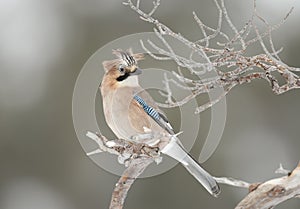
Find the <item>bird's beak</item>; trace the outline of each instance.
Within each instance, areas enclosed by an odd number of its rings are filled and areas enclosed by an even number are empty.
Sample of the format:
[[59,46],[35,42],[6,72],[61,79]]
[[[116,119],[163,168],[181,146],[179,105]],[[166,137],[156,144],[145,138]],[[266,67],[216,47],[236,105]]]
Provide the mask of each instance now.
[[130,72],[130,75],[138,75],[142,73],[141,69],[137,68],[135,68],[134,71]]

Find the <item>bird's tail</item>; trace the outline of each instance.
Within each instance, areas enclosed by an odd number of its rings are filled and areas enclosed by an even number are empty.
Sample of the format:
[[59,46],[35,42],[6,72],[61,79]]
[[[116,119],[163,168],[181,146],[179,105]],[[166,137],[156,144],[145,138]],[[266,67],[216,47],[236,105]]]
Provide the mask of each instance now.
[[206,171],[200,166],[198,162],[191,157],[184,149],[181,145],[178,144],[177,140],[171,140],[171,142],[164,147],[161,151],[163,153],[168,155],[181,163],[189,172],[192,175],[196,178],[198,182],[202,184],[207,191],[212,195],[216,197],[217,197],[220,192],[220,189],[215,179]]

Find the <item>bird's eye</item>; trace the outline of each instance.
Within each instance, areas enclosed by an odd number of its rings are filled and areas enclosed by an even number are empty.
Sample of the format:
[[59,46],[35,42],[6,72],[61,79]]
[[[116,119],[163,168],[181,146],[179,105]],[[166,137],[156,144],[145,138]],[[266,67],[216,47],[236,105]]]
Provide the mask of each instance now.
[[125,70],[124,66],[119,66],[119,70],[122,74],[123,72],[124,74]]

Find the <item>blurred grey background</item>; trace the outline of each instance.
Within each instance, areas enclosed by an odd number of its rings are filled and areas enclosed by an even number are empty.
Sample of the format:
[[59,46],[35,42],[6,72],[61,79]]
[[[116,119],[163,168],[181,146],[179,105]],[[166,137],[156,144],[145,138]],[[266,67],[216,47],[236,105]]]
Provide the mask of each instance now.
[[[101,169],[86,156],[76,137],[72,121],[72,94],[76,79],[83,65],[96,50],[108,42],[125,35],[141,32],[152,31],[153,26],[141,21],[134,12],[123,6],[120,1],[100,0],[26,0],[0,0],[0,135],[0,209],[33,209],[37,208],[52,209],[74,209],[87,208],[91,209],[108,208],[112,191],[118,177]],[[228,112],[226,125],[222,141],[213,156],[203,166],[216,176],[228,176],[252,182],[257,182],[276,177],[275,171],[281,162],[288,169],[293,169],[299,161],[299,110],[300,102],[299,91],[292,91],[279,96],[274,95],[265,81],[256,81],[233,89],[227,97]],[[232,208],[247,194],[246,190],[222,185],[222,195],[216,199],[208,195],[204,189],[179,165],[165,174],[154,177],[138,180],[130,191],[125,208],[142,208],[146,209],[181,208],[218,208],[227,209]],[[294,11],[288,20],[280,29],[273,33],[276,46],[283,46],[282,59],[289,65],[300,66],[299,52],[300,46],[299,26],[300,10],[300,2],[295,0],[282,1],[262,0],[258,2],[259,11],[271,23],[277,23],[283,18],[290,7],[295,6]],[[196,11],[207,25],[217,26],[217,11],[212,0],[196,1],[162,0],[157,16],[166,24],[175,30],[190,37],[195,37],[199,32],[192,20],[192,11]],[[249,19],[253,0],[241,1],[227,0],[226,3],[234,23],[240,27]],[[191,152],[195,157],[199,155],[209,123],[202,122],[210,118],[210,111],[200,113],[202,128],[198,140]],[[290,200],[277,208],[293,209],[300,207],[300,200]]]

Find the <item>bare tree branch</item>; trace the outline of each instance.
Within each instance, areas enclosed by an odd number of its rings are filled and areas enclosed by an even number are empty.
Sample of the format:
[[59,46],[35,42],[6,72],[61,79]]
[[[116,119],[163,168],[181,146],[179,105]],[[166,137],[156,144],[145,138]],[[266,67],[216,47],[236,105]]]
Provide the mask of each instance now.
[[[117,155],[120,163],[125,164],[126,168],[115,187],[111,197],[110,209],[122,209],[129,190],[134,182],[152,162],[161,162],[160,153],[158,147],[152,147],[146,144],[131,142],[119,139],[113,140],[107,140],[107,138],[100,134],[95,134],[88,131],[87,136],[98,144],[98,148],[96,153],[103,152],[108,152]],[[286,176],[279,178],[270,180],[263,183],[250,183],[229,177],[214,177],[218,183],[238,187],[249,189],[249,194],[237,205],[236,209],[244,209],[253,208],[266,209],[271,208],[290,198],[296,198],[300,196],[300,162],[298,166],[294,171],[291,172],[283,168],[280,163],[280,167],[274,172],[282,174]],[[89,152],[88,155],[92,155]]]
[[110,205],[109,209],[122,209],[129,190],[134,182],[152,162],[160,163],[161,161],[160,153],[158,147],[152,147],[146,144],[140,143],[130,142],[126,140],[118,139],[113,140],[109,140],[101,134],[97,133],[87,132],[86,136],[87,136],[98,144],[98,148],[94,151],[87,153],[87,155],[98,154],[96,153],[107,152],[118,156],[119,163],[124,164],[126,168],[115,187],[112,196]]
[[122,209],[129,190],[131,186],[139,175],[142,174],[149,164],[153,162],[153,159],[145,157],[140,157],[142,158],[137,158],[133,160],[131,160],[128,166],[120,178],[113,191],[110,205],[110,209]]
[[[176,80],[165,77],[164,81],[166,94],[166,103],[158,104],[162,107],[171,107],[180,106],[188,102],[201,94],[208,94],[212,89],[219,88],[223,88],[225,92],[216,99],[200,106],[196,109],[196,113],[206,110],[226,96],[229,91],[234,87],[258,79],[266,80],[275,94],[281,94],[290,90],[300,88],[300,77],[293,72],[300,72],[299,68],[290,67],[281,61],[278,54],[282,49],[276,50],[271,36],[272,32],[283,24],[291,13],[293,8],[289,11],[280,23],[275,25],[271,25],[258,13],[255,0],[252,17],[245,25],[242,29],[237,29],[231,19],[225,5],[224,0],[215,0],[216,6],[219,12],[218,25],[216,29],[206,26],[197,15],[193,12],[194,19],[199,27],[204,38],[195,41],[189,40],[182,35],[174,31],[153,16],[158,7],[160,1],[154,1],[154,6],[151,12],[147,13],[140,9],[140,1],[137,5],[131,0],[125,0],[124,4],[128,6],[139,15],[141,19],[154,25],[154,30],[161,43],[157,44],[150,40],[146,42],[161,55],[159,56],[154,54],[147,48],[145,43],[141,42],[142,46],[152,58],[160,60],[174,60],[179,67],[187,70],[192,75],[197,75],[201,77],[191,81],[181,74],[176,74]],[[171,99],[171,94],[170,81],[178,88],[188,88],[193,89],[191,94],[187,95],[181,100],[176,102]],[[175,49],[168,43],[167,38],[171,37],[183,44],[192,52],[188,56],[184,57],[177,54]],[[249,56],[248,47],[257,43],[262,49],[263,53]],[[233,33],[233,37],[222,32],[223,24],[227,24]],[[218,37],[225,39],[223,43],[217,42],[218,48],[214,48],[209,45]],[[218,76],[208,77],[207,73],[214,70]],[[256,21],[262,22],[264,30],[260,31]],[[203,61],[192,59],[196,55]],[[281,78],[286,82],[282,84],[278,82]],[[255,34],[254,38],[249,36],[251,32]],[[209,82],[202,81],[209,78]],[[267,38],[267,44],[263,39]],[[280,75],[280,79],[276,73]]]
[[[174,78],[164,77],[165,92],[160,92],[166,99],[165,103],[158,104],[163,107],[173,107],[183,105],[199,95],[209,93],[212,89],[223,88],[224,92],[213,100],[199,106],[195,112],[200,113],[215,104],[223,98],[236,86],[260,79],[267,81],[275,94],[281,94],[290,90],[300,88],[300,77],[295,73],[300,72],[300,68],[291,67],[281,61],[279,54],[282,49],[276,50],[272,37],[272,32],[283,24],[294,8],[292,8],[279,24],[272,25],[259,14],[254,0],[253,14],[247,23],[240,29],[234,25],[226,8],[224,0],[214,0],[219,13],[217,28],[208,27],[193,11],[193,17],[202,34],[203,38],[191,40],[173,30],[154,17],[155,13],[159,7],[161,0],[155,0],[151,9],[147,13],[140,8],[142,1],[125,0],[123,4],[129,7],[138,14],[141,19],[155,26],[154,31],[160,42],[159,44],[149,40],[140,44],[152,58],[163,61],[172,60],[178,65],[178,72],[173,71]],[[89,132],[86,135],[98,144],[98,149],[86,154],[90,155],[102,152],[108,152],[118,156],[119,163],[124,164],[126,168],[115,187],[112,196],[110,209],[122,209],[128,192],[135,180],[153,160],[158,164],[161,160],[159,148],[147,144],[119,139],[109,140],[102,135]],[[300,197],[300,164],[293,172],[285,170],[282,166],[275,172],[288,175],[262,183],[252,183],[225,177],[215,177],[218,183],[249,189],[249,193],[236,207],[236,209],[257,208],[272,208],[284,201],[295,197]],[[173,101],[171,83],[177,87],[191,92],[179,101]],[[187,47],[190,51],[186,56],[180,55],[168,41],[170,37]],[[260,46],[262,50],[260,54],[250,55],[248,48],[254,44]],[[225,23],[230,28],[233,35],[229,35],[222,31]],[[186,73],[200,77],[187,78]],[[148,47],[152,47],[158,53],[152,53]],[[263,24],[263,29],[260,28],[257,22]],[[216,73],[212,76],[208,73],[212,71]],[[284,80],[283,84],[278,81]],[[255,37],[250,36],[255,33]]]
[[218,183],[223,184],[224,184],[236,187],[244,188],[248,188],[252,185],[250,183],[240,180],[235,179],[230,177],[215,177],[215,179]]
[[260,184],[247,195],[236,207],[236,209],[253,209],[257,208],[262,209],[267,209],[272,208],[281,203],[287,200],[292,198],[299,197],[300,193],[300,163],[290,175],[275,179],[269,180],[264,183]]
[[300,195],[300,162],[297,167],[292,172],[287,170],[283,168],[281,164],[275,172],[276,173],[284,174],[285,176],[267,181],[263,183],[251,183],[253,184],[247,182],[226,177],[215,177],[218,183],[232,186],[237,187],[246,188],[249,190],[249,194],[244,198],[240,202],[234,209],[267,209],[272,208],[281,203],[289,199],[294,198],[298,198]]

